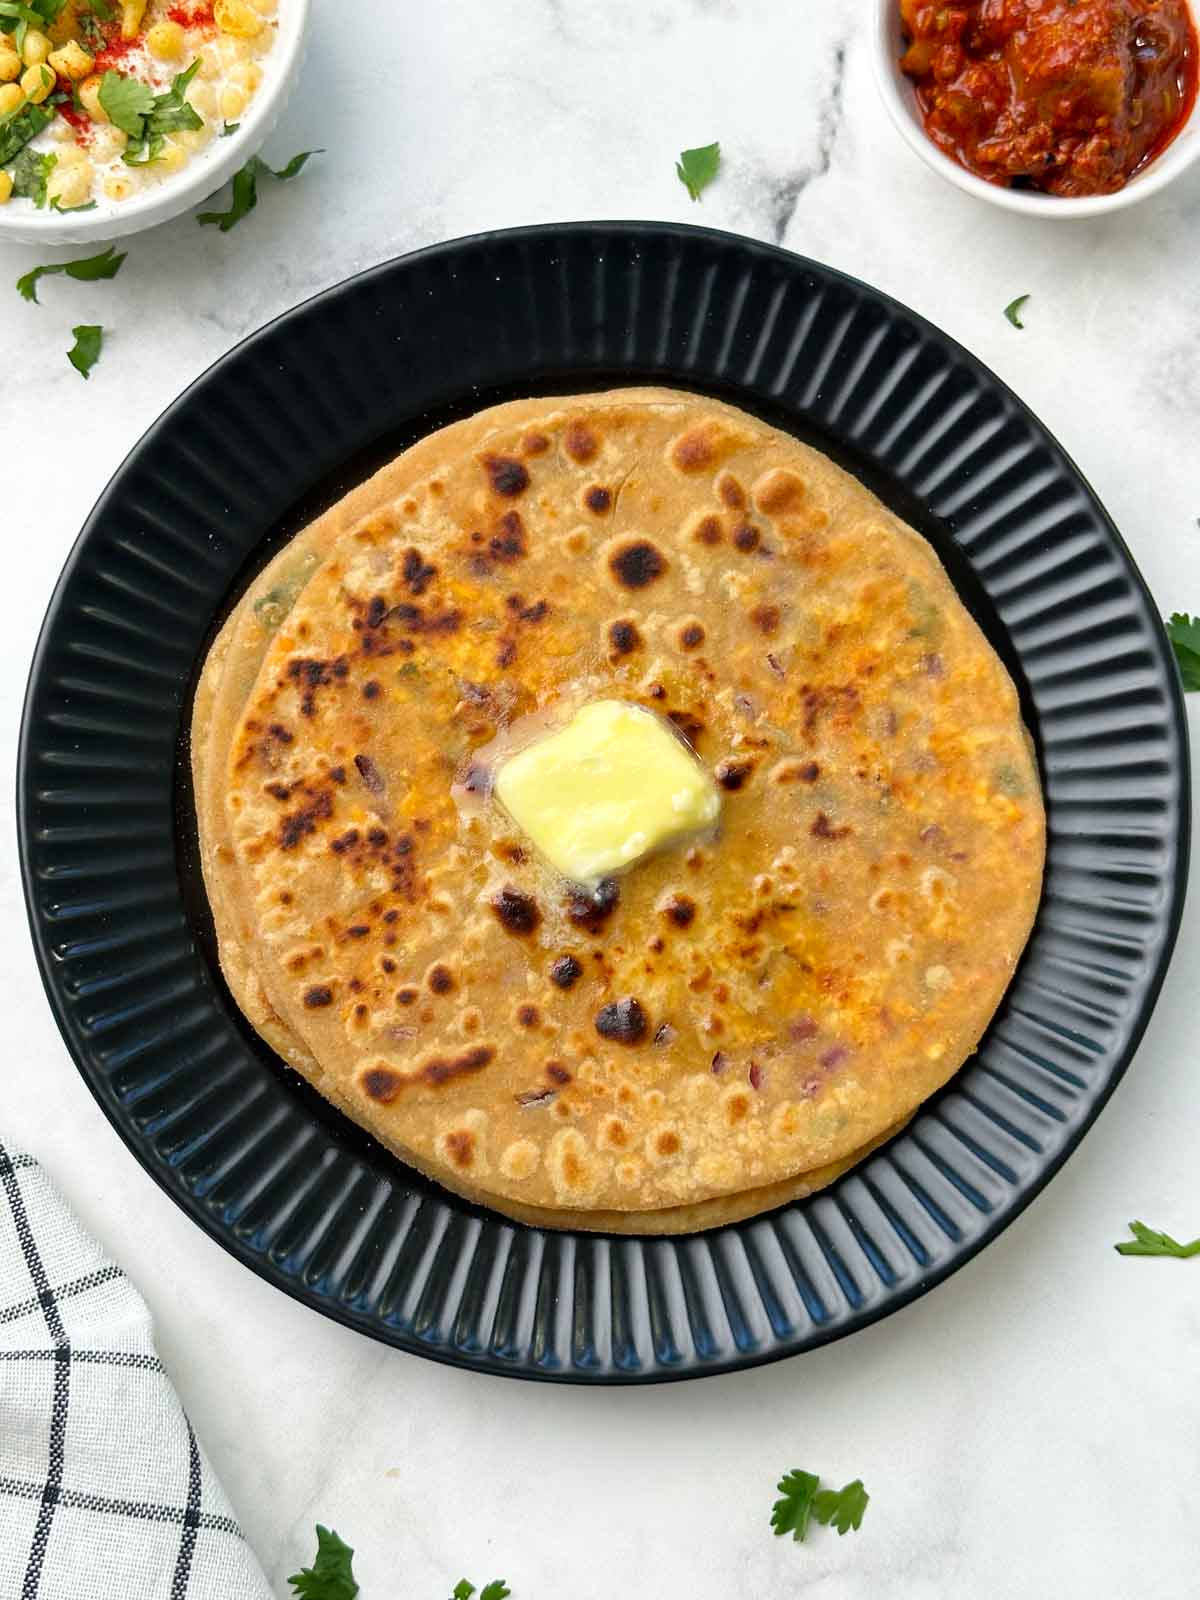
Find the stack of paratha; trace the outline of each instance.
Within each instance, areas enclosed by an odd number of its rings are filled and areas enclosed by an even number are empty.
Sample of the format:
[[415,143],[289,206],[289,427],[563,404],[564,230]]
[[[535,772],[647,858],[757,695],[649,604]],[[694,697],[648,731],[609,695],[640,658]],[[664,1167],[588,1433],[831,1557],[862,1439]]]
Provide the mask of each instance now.
[[[252,584],[212,647],[195,700],[192,751],[204,870],[229,987],[247,1017],[287,1063],[404,1160],[465,1196],[542,1225],[647,1233],[689,1231],[760,1212],[826,1184],[885,1138],[970,1054],[1001,998],[1029,932],[1040,892],[1045,832],[1037,770],[1012,684],[926,543],[824,456],[724,405],[679,392],[632,390],[505,404],[424,439],[295,539]],[[491,795],[495,752],[560,727],[582,704],[615,698],[667,718],[717,780],[723,801],[716,833],[659,851],[597,886],[566,883],[538,855]]]

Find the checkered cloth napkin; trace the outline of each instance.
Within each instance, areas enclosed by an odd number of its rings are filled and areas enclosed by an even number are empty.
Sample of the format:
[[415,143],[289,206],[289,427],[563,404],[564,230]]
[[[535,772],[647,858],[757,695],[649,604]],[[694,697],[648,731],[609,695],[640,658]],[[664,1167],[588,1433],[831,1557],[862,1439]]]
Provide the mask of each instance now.
[[153,1346],[150,1315],[135,1287],[76,1222],[33,1159],[0,1145],[0,1600],[271,1600],[269,1586],[243,1537]]

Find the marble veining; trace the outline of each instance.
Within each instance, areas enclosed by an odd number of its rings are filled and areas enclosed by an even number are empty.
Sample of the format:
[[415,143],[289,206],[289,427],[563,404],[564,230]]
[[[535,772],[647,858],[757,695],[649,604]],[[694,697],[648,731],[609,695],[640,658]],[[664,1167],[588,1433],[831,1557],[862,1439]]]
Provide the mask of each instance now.
[[[949,187],[902,148],[874,94],[862,0],[510,0],[399,7],[391,0],[360,0],[354,10],[318,4],[305,78],[266,154],[276,165],[304,147],[326,149],[294,184],[264,185],[258,210],[227,237],[185,218],[132,240],[123,273],[109,284],[45,279],[35,308],[10,287],[33,263],[78,254],[0,245],[0,528],[6,560],[0,639],[0,737],[9,846],[0,856],[0,1018],[9,1047],[0,1093],[4,1134],[37,1154],[80,1214],[138,1283],[156,1317],[161,1352],[276,1588],[311,1554],[313,1521],[332,1522],[355,1547],[363,1598],[446,1596],[459,1576],[508,1578],[517,1600],[654,1596],[920,1600],[1052,1595],[1067,1600],[1187,1599],[1195,1593],[1200,1263],[1121,1260],[1110,1249],[1132,1217],[1189,1237],[1200,1231],[1193,977],[1200,959],[1200,911],[1193,902],[1155,1018],[1128,1078],[1064,1172],[1001,1239],[936,1293],[850,1340],[767,1370],[650,1391],[575,1392],[473,1377],[376,1347],[269,1290],[200,1234],[135,1165],[76,1077],[39,990],[17,880],[11,800],[21,698],[41,616],[70,545],[114,468],[167,403],[248,331],[353,272],[433,241],[510,223],[622,216],[700,222],[781,243],[866,279],[940,323],[1008,381],[1062,440],[1107,504],[1163,609],[1200,610],[1200,170],[1148,203],[1108,220],[1067,225],[1004,216]],[[873,1498],[862,1533],[843,1539],[819,1530],[805,1547],[772,1538],[767,1525],[777,1477],[796,1465],[841,1482],[862,1475]],[[679,150],[717,139],[725,153],[721,178],[693,205],[673,173]],[[105,325],[105,355],[86,385],[65,362],[74,323]],[[1020,293],[1030,294],[1021,334],[1001,314]]]

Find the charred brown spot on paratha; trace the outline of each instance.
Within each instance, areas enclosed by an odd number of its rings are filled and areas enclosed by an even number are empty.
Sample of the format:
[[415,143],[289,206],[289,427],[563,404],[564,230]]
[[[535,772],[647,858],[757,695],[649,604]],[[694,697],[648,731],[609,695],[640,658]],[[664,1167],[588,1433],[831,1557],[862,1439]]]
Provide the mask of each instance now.
[[398,990],[395,997],[398,1004],[406,1007],[415,1003],[419,998],[419,992],[414,986],[404,986]]
[[563,439],[563,447],[567,455],[578,464],[584,465],[593,460],[598,452],[599,444],[593,431],[583,422],[574,421],[566,428]]
[[819,779],[821,770],[819,764],[814,761],[804,761],[788,758],[777,763],[770,771],[769,778],[771,782],[783,785],[798,782],[809,784],[815,783]]
[[794,512],[799,508],[808,493],[806,482],[795,472],[782,468],[777,468],[769,471],[756,480],[751,489],[755,505],[762,514],[775,517]]
[[565,990],[570,989],[582,973],[582,967],[578,960],[572,955],[566,955],[557,959],[551,966],[550,973],[551,981],[559,988]]
[[857,687],[851,684],[811,687],[805,684],[802,688],[803,725],[805,734],[811,737],[825,720],[832,721],[835,726],[845,728],[860,710],[861,700]]
[[721,543],[724,532],[722,521],[718,516],[709,514],[698,519],[692,527],[690,536],[693,542],[712,547]]
[[689,429],[675,439],[669,449],[669,458],[673,466],[683,474],[694,474],[708,469],[718,461],[718,443],[720,436],[720,425],[712,421],[704,421]]
[[764,602],[753,608],[750,613],[750,621],[763,633],[769,636],[774,634],[778,631],[781,620],[780,608],[776,605]]
[[738,550],[743,553],[753,553],[759,546],[761,537],[758,529],[753,524],[742,522],[736,527],[733,534],[733,543]]
[[597,485],[589,488],[584,494],[584,502],[588,510],[596,515],[605,515],[612,507],[612,493],[606,486]]
[[349,672],[349,662],[344,655],[330,661],[308,658],[294,658],[288,663],[287,677],[301,688],[300,711],[306,718],[315,715],[317,691],[321,688],[346,679]]
[[403,1087],[404,1080],[402,1076],[389,1068],[377,1066],[366,1070],[360,1075],[359,1083],[367,1097],[383,1104],[391,1103]]
[[690,743],[694,744],[704,732],[705,725],[703,721],[691,711],[681,708],[668,710],[667,717]]
[[537,1007],[531,1004],[524,1004],[518,1007],[516,1014],[516,1022],[523,1027],[535,1027],[539,1020],[539,1013]]
[[634,540],[621,545],[610,554],[609,566],[617,582],[630,589],[641,589],[660,579],[667,569],[668,563],[660,550],[648,540]]
[[706,636],[704,627],[698,618],[685,619],[678,627],[677,638],[680,649],[687,651],[692,651],[699,648],[704,641]]
[[616,656],[628,655],[638,649],[642,643],[641,635],[636,627],[631,621],[620,619],[611,624],[608,631],[609,640],[612,650]]
[[435,1056],[409,1072],[401,1072],[386,1063],[377,1062],[359,1073],[358,1082],[366,1096],[382,1104],[392,1103],[405,1088],[420,1084],[439,1087],[456,1078],[482,1071],[495,1058],[495,1048],[489,1045],[479,1045],[455,1057]]
[[639,1001],[631,996],[603,1006],[596,1014],[594,1021],[596,1030],[600,1036],[613,1042],[631,1046],[639,1043],[645,1036],[648,1026],[646,1015]]
[[740,510],[746,506],[746,496],[741,484],[731,472],[720,472],[715,480],[714,486],[717,497],[723,504],[731,509]]
[[511,498],[519,496],[528,488],[530,480],[528,469],[519,461],[510,457],[488,454],[482,459],[492,490],[499,495]]
[[383,686],[376,680],[369,680],[363,685],[362,692],[363,698],[369,701],[374,701],[380,699],[383,695]]
[[516,936],[526,937],[532,934],[541,922],[541,913],[534,898],[507,884],[493,898],[491,904],[493,911],[506,931]]
[[401,574],[403,583],[410,593],[418,597],[424,594],[430,583],[437,575],[437,568],[426,561],[416,547],[410,547],[405,553],[402,561]]
[[548,615],[550,611],[549,602],[543,598],[528,604],[522,595],[514,593],[506,597],[506,606],[517,622],[533,625],[541,623]]
[[825,812],[820,811],[810,828],[810,833],[813,837],[824,840],[838,840],[849,836],[853,830],[849,825],[835,826]]
[[681,929],[689,927],[696,917],[696,903],[685,894],[672,894],[662,905],[661,909],[664,915],[672,924]]
[[736,791],[742,788],[755,769],[755,763],[752,759],[730,757],[719,762],[714,773],[717,782],[728,791]]
[[282,819],[278,837],[279,846],[285,850],[295,849],[303,838],[316,832],[319,825],[333,814],[333,796],[327,789],[313,793],[309,791],[310,796],[300,808]]
[[544,454],[550,448],[550,441],[546,434],[539,431],[532,431],[525,434],[522,438],[520,447],[523,454],[533,457]]
[[313,1009],[319,1009],[331,1005],[333,1001],[333,991],[330,985],[314,985],[307,989],[303,996],[303,1003],[306,1008]]
[[527,548],[524,525],[520,515],[514,510],[505,513],[498,519],[487,546],[489,556],[495,561],[503,565],[512,565],[527,554]]
[[469,1130],[461,1129],[446,1134],[443,1143],[446,1151],[455,1165],[462,1170],[467,1170],[473,1165],[475,1154],[475,1137]]
[[600,881],[593,890],[575,889],[570,892],[566,906],[566,913],[570,921],[587,932],[597,933],[615,910],[620,900],[620,887],[614,878],[607,878]]
[[628,1125],[621,1117],[611,1114],[602,1118],[598,1126],[596,1141],[599,1148],[604,1150],[619,1151],[627,1149],[630,1143],[630,1133]]
[[454,974],[445,964],[440,962],[432,965],[426,975],[426,983],[432,993],[440,996],[453,992],[457,986]]

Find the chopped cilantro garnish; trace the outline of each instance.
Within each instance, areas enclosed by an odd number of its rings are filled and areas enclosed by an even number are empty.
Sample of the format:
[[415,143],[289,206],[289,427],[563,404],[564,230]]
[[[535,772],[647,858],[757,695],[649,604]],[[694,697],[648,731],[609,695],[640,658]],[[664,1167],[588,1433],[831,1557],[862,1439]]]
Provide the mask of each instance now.
[[225,122],[222,129],[220,137],[223,138],[229,137],[240,129],[240,122],[229,123],[231,122]]
[[1162,1256],[1184,1259],[1200,1256],[1200,1237],[1185,1245],[1180,1243],[1166,1233],[1156,1232],[1140,1222],[1133,1222],[1128,1225],[1134,1239],[1116,1244],[1115,1248],[1118,1253],[1128,1256]]
[[676,166],[677,176],[687,189],[692,201],[699,201],[703,191],[716,177],[720,163],[720,143],[716,142],[707,146],[684,150],[681,154]]
[[111,122],[132,140],[140,140],[143,136],[146,117],[154,107],[155,97],[150,87],[136,79],[124,76],[109,69],[104,74],[99,92],[99,101]]
[[66,207],[60,204],[56,197],[49,202],[50,210],[62,215],[66,215],[95,210],[98,203],[94,200],[75,206]]
[[298,1600],[354,1600],[360,1591],[352,1571],[353,1550],[340,1539],[336,1532],[317,1524],[318,1551],[312,1567],[306,1567],[288,1579]]
[[281,169],[273,169],[259,157],[253,157],[233,176],[230,208],[224,212],[209,211],[197,214],[197,221],[202,225],[217,225],[222,232],[228,232],[257,206],[257,183],[259,176],[269,176],[283,182],[297,176],[309,159],[323,150],[315,150],[298,153]]
[[145,165],[161,157],[166,134],[181,130],[197,130],[203,126],[203,120],[185,98],[187,89],[199,68],[198,58],[188,69],[174,78],[170,89],[158,95],[139,81],[106,71],[100,90],[100,99],[112,122],[127,134],[129,140],[123,160],[131,166]]
[[41,153],[28,148],[21,150],[12,167],[12,196],[31,199],[39,210],[45,206],[47,198],[47,182],[58,160],[53,153]]
[[1165,625],[1173,648],[1185,691],[1200,691],[1200,616],[1193,618],[1184,613],[1175,613]]
[[1014,299],[1004,310],[1004,315],[1015,328],[1023,330],[1025,325],[1021,320],[1020,314],[1023,307],[1030,298],[1030,294],[1023,294]]
[[76,341],[74,346],[68,353],[68,360],[84,379],[88,378],[92,369],[99,358],[103,342],[103,328],[98,325],[78,325],[72,329]]
[[48,101],[35,105],[27,102],[18,110],[0,119],[0,165],[6,165],[14,160],[29,142],[45,129],[53,120],[57,112],[57,104]]
[[111,245],[99,255],[63,263],[37,266],[17,280],[16,288],[27,301],[39,304],[36,285],[42,277],[63,274],[80,281],[93,281],[115,278],[127,256],[126,253],[115,254],[115,246]]

